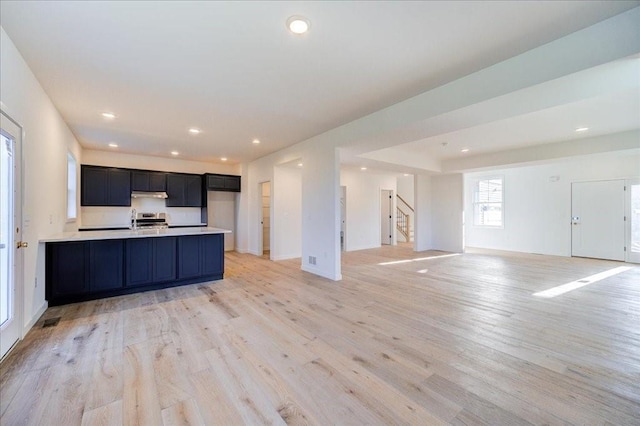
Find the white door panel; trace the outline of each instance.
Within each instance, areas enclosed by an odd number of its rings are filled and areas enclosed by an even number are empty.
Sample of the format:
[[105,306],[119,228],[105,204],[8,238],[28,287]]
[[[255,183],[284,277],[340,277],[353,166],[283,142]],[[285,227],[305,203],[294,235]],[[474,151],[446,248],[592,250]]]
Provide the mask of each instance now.
[[624,214],[625,209],[624,180],[610,180],[608,181],[582,182],[572,183],[572,256],[625,261],[625,233]]

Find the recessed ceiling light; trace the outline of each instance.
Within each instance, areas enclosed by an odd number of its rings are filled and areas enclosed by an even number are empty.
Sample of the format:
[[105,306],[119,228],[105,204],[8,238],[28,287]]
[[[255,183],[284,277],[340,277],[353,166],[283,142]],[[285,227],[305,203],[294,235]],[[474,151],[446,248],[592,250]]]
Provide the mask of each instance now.
[[576,132],[584,132],[589,130],[589,128],[587,127],[580,127],[575,129]]
[[228,160],[227,157],[221,157],[220,160],[223,161],[227,161]]
[[191,128],[189,129],[189,133],[190,133],[194,135],[200,134],[201,132],[201,130],[196,128]]
[[359,169],[363,171],[367,170],[367,167],[362,167]]
[[118,144],[114,143],[109,143],[108,146],[112,148],[117,148],[118,146]]
[[470,149],[468,148],[465,148],[461,149],[461,151],[462,153],[466,153],[470,151]]
[[260,140],[258,139],[253,139],[252,142],[254,144],[260,144]]
[[104,112],[101,114],[104,118],[109,119],[113,119],[117,116],[113,113],[109,112]]
[[303,165],[303,163],[298,163],[297,165],[298,167],[302,167]]
[[299,35],[306,33],[310,29],[310,24],[309,20],[301,16],[291,16],[287,21],[286,25],[289,30],[293,33]]
[[406,177],[411,176],[409,174],[405,173],[404,176]]
[[171,155],[175,156],[179,155],[179,152],[177,151],[171,151]]

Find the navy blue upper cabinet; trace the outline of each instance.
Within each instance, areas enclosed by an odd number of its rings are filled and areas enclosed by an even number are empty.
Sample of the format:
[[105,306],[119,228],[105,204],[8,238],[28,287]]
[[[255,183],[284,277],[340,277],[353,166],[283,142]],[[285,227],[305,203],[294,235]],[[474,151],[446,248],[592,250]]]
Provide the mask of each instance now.
[[206,174],[206,189],[209,191],[241,192],[241,176],[232,175],[210,174]]
[[95,166],[81,165],[81,206],[131,206],[131,173],[128,169],[111,168]]
[[166,173],[160,172],[137,170],[135,170],[131,172],[132,174],[132,191],[142,191],[161,192],[166,191]]
[[166,200],[166,207],[202,207],[202,177],[199,175],[186,174],[168,173],[166,179],[166,189],[168,197]]

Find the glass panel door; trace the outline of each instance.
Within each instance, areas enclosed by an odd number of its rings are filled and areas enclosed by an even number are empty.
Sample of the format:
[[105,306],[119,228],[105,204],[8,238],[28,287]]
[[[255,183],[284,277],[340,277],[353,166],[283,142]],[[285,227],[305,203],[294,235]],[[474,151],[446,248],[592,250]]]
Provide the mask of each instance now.
[[21,279],[21,272],[20,267],[22,258],[17,244],[21,241],[21,232],[20,209],[21,205],[20,188],[20,163],[19,154],[21,129],[2,113],[0,124],[0,358],[4,356],[20,337],[21,333],[21,320],[19,298],[21,287],[19,283]]

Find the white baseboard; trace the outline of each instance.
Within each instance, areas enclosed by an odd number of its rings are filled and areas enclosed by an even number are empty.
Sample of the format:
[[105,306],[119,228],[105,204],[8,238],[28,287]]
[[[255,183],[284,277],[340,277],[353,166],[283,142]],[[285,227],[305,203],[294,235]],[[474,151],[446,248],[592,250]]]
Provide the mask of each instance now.
[[272,257],[271,261],[272,260],[277,261],[293,259],[300,258],[301,256],[301,254],[299,253],[297,254],[292,254],[276,256]]
[[28,332],[36,323],[44,313],[48,307],[48,302],[45,300],[43,304],[36,312],[29,322],[24,326],[22,334],[22,338],[24,338]]

